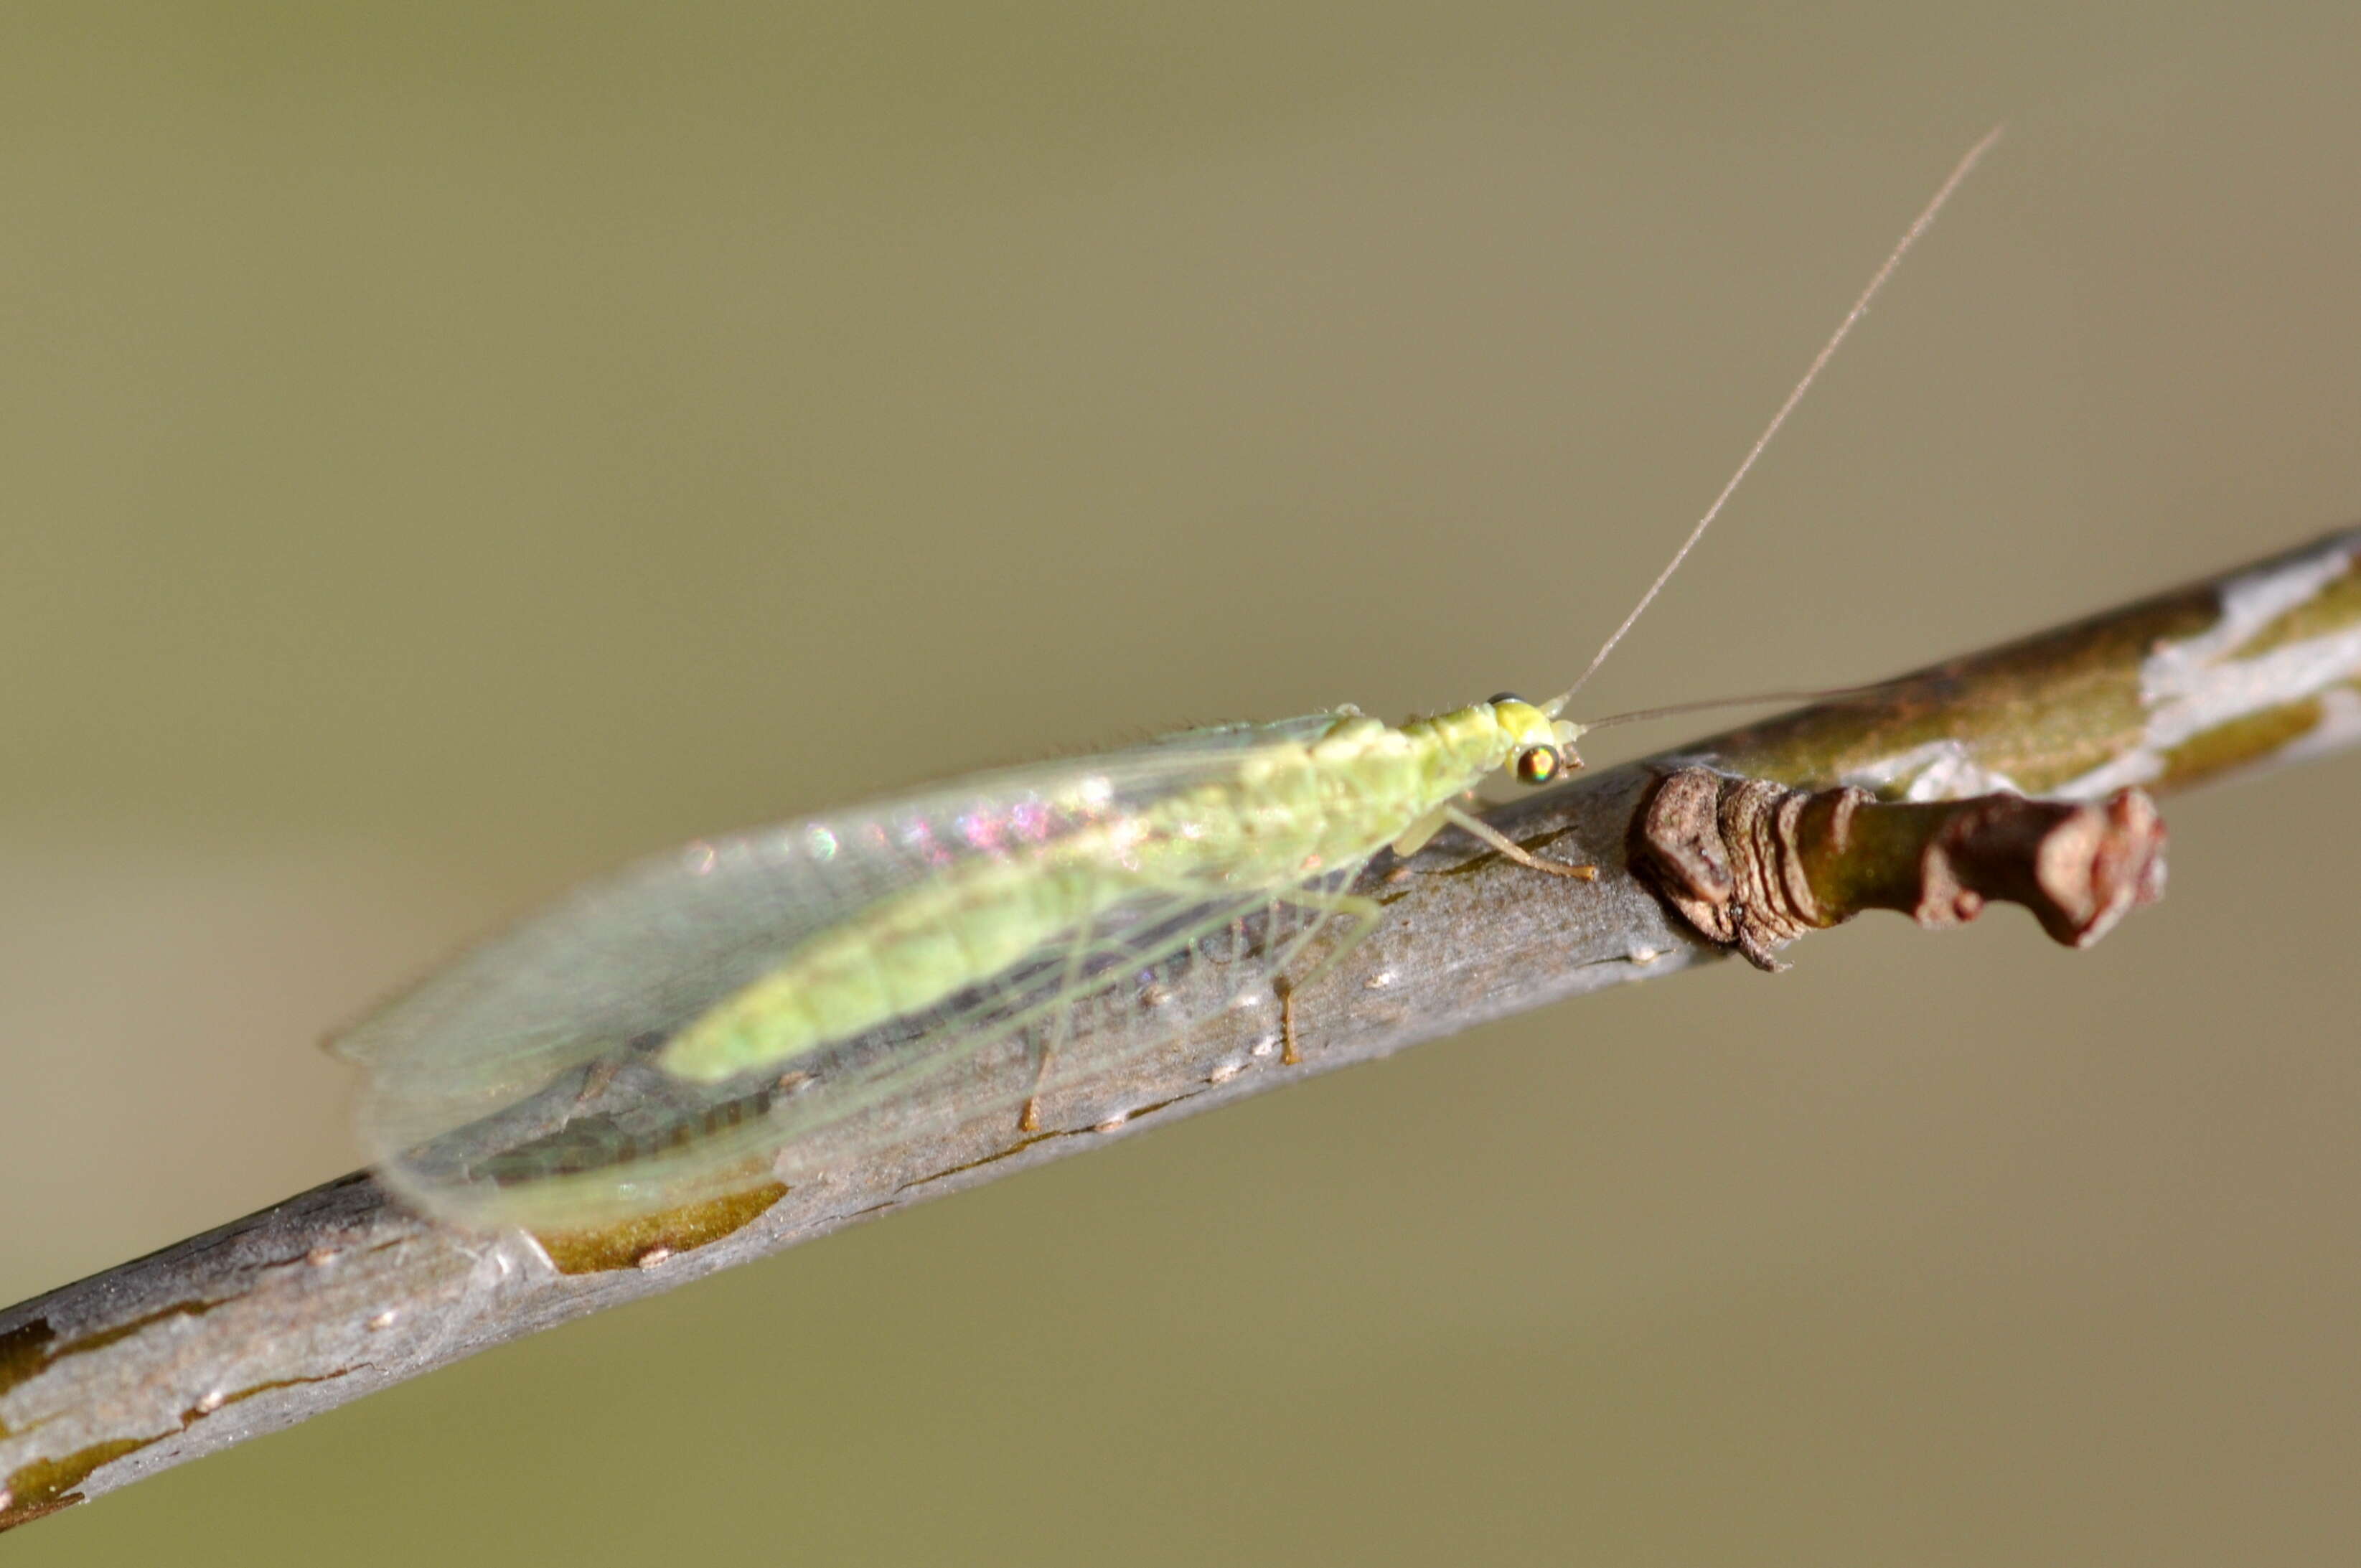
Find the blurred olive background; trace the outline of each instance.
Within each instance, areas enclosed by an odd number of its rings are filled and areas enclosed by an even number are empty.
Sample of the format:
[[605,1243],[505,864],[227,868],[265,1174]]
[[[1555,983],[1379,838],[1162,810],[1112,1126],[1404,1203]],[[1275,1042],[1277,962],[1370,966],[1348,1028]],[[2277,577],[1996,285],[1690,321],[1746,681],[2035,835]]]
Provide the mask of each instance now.
[[[0,1300],[102,1268],[352,1168],[345,1073],[314,1038],[483,925],[639,850],[969,768],[1349,699],[1388,714],[1564,682],[1637,593],[1944,170],[1995,119],[2012,127],[1692,566],[1590,693],[1588,711],[1889,673],[2212,570],[2360,518],[2361,29],[2345,6],[1009,5],[13,7],[0,29]],[[2051,948],[2015,910],[1941,938],[1881,918],[1804,946],[1780,981],[1730,967],[1523,1018],[1060,1164],[493,1354],[44,1522],[7,1542],[17,1563],[543,1561],[1949,1563],[2322,1561],[2361,1551],[2361,1075],[2353,1049],[2354,758],[2172,802],[2173,894],[2085,956]]]

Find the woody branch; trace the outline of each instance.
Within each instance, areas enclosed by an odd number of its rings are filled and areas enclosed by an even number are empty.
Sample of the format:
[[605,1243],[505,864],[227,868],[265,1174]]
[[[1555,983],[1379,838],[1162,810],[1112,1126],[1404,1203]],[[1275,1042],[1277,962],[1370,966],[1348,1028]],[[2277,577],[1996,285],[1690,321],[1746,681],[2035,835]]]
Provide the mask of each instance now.
[[[2355,530],[2191,587],[1609,771],[1488,815],[1489,823],[1530,851],[1600,867],[1596,883],[1542,877],[1454,834],[1403,862],[1381,856],[1363,888],[1387,906],[1377,931],[1291,1002],[1303,1033],[1300,1065],[1279,1052],[1279,1003],[1224,1012],[1173,1050],[1123,1063],[1044,1107],[1039,1128],[1024,1134],[992,1115],[877,1148],[863,1165],[793,1191],[778,1186],[589,1235],[467,1234],[411,1213],[362,1173],[0,1312],[0,1528],[18,1524],[511,1339],[785,1248],[867,1217],[1094,1146],[1108,1138],[1609,984],[1662,976],[1734,949],[1767,966],[1777,945],[1868,908],[1897,908],[1931,926],[1957,922],[1994,900],[2025,903],[2059,939],[2081,945],[2161,888],[2161,828],[2146,796],[2336,750],[2361,734],[2361,531]],[[1180,983],[1224,984],[1213,962]]]

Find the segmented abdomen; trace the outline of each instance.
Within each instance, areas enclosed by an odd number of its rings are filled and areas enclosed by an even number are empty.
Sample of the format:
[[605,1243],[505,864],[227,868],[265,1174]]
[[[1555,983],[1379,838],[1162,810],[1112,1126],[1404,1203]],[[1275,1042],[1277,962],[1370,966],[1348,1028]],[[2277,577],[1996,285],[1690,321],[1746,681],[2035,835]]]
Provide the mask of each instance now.
[[[1129,814],[1113,812],[1023,856],[973,860],[947,866],[934,880],[880,900],[841,925],[809,938],[771,971],[689,1025],[664,1048],[663,1065],[681,1076],[706,1081],[778,1063],[936,1004],[1085,929],[1139,891],[1196,890],[1211,901],[1280,892],[1371,854],[1429,809],[1415,749],[1396,744],[1347,758],[1290,743],[1252,755],[1235,779],[1206,784]],[[1399,733],[1365,720],[1377,735],[1399,740]]]

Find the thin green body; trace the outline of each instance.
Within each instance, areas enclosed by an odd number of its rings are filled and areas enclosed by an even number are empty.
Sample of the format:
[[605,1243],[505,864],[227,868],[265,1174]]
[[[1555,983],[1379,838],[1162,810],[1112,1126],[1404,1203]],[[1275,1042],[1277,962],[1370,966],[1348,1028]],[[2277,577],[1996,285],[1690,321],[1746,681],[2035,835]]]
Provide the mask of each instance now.
[[[1971,148],[1901,240],[1667,565],[1566,692],[1539,706],[1509,696],[1391,727],[1353,712],[1177,736],[1144,748],[953,782],[936,790],[689,847],[598,882],[458,958],[343,1034],[336,1047],[371,1071],[359,1118],[385,1179],[431,1211],[468,1225],[600,1226],[806,1176],[935,1124],[994,1115],[1021,1094],[1020,1131],[1038,1125],[1038,1101],[1262,991],[1278,998],[1284,1063],[1295,1060],[1294,962],[1324,930],[1327,963],[1376,925],[1376,903],[1349,890],[1352,875],[1384,846],[1408,855],[1448,825],[1533,870],[1587,879],[1596,870],[1536,857],[1455,803],[1496,769],[1537,786],[1580,764],[1571,747],[1584,727],[1557,717],[1678,568],[1912,244],[1999,132]],[[1157,979],[1225,927],[1239,934],[1215,979],[1180,1000]],[[1140,1002],[1093,1017],[1087,1049],[1060,1052],[1080,1011],[1113,999]]]
[[[1543,784],[1571,765],[1578,725],[1554,718],[1563,699],[1538,706],[1506,696],[1394,727],[1351,711],[1187,733],[1099,756],[974,777],[873,806],[697,843],[621,871],[470,950],[344,1033],[336,1047],[371,1069],[361,1121],[387,1179],[422,1205],[471,1226],[593,1227],[734,1193],[768,1179],[798,1179],[924,1122],[1009,1113],[1013,1127],[1031,1129],[1041,1101],[1268,986],[1292,1060],[1292,959],[1322,930],[1329,963],[1374,927],[1378,907],[1348,883],[1381,847],[1411,852],[1448,824],[1542,870],[1589,873],[1533,860],[1457,804],[1496,769]],[[1147,977],[1231,931],[1219,983],[1176,1003]],[[1119,995],[1148,1003],[1091,1026],[1087,1048],[1064,1049],[1081,1008]]]
[[928,1006],[992,977],[1142,891],[1199,884],[1279,896],[1327,871],[1356,864],[1389,843],[1413,849],[1439,825],[1438,812],[1521,751],[1568,739],[1540,708],[1506,697],[1391,727],[1347,709],[1316,740],[1275,739],[1240,751],[1233,774],[1062,836],[1027,858],[956,862],[931,880],[878,901],[806,939],[765,977],[717,1004],[667,1044],[663,1065],[684,1077],[706,1081],[779,1063]]

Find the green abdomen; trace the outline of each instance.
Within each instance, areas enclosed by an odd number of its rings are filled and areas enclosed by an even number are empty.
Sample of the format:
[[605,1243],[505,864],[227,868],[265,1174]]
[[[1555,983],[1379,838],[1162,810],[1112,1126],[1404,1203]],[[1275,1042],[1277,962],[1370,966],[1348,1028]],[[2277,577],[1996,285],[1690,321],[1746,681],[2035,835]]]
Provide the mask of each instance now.
[[686,1078],[710,1080],[779,1063],[829,1042],[849,1038],[896,1017],[918,1012],[1005,970],[1033,950],[1078,926],[1104,897],[1108,880],[1087,867],[984,861],[956,868],[930,883],[883,899],[841,925],[805,940],[768,974],[713,1008],[674,1039],[664,1052],[664,1066]]
[[1251,899],[1345,868],[1393,839],[1433,804],[1409,753],[1337,767],[1293,747],[1269,753],[1235,780],[1202,784],[1068,839],[1035,860],[972,860],[945,869],[932,880],[869,905],[800,944],[772,971],[709,1010],[666,1046],[663,1065],[684,1077],[708,1080],[770,1066],[929,1007],[1001,973],[1143,890],[1201,892],[1208,900]]

